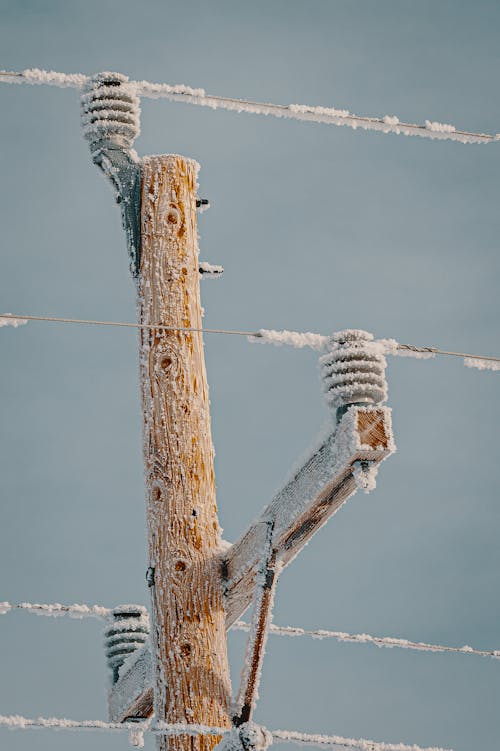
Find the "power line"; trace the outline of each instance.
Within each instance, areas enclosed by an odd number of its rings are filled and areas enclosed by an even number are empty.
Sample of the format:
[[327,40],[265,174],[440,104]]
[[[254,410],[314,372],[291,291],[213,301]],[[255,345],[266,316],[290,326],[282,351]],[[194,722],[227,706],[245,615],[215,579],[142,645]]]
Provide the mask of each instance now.
[[[205,735],[224,736],[230,732],[227,728],[211,727],[193,724],[175,723],[158,723],[151,726],[147,721],[134,723],[129,722],[119,723],[113,723],[96,720],[74,720],[63,718],[47,718],[41,717],[34,719],[16,715],[0,715],[0,726],[8,727],[12,729],[52,729],[131,732],[135,734],[144,732],[172,736],[186,735],[191,736]],[[415,744],[409,745],[401,743],[396,744],[363,739],[357,739],[334,735],[312,734],[289,730],[271,730],[272,739],[291,743],[354,749],[361,751],[450,751],[452,750],[435,747],[421,747]]]
[[260,336],[259,332],[231,330],[198,328],[188,328],[172,327],[161,324],[145,324],[128,322],[105,321],[86,319],[64,318],[60,317],[38,316],[6,314],[0,314],[0,328],[2,324],[2,319],[12,320],[17,323],[13,325],[19,325],[27,321],[38,321],[79,324],[119,327],[153,330],[157,330],[206,333],[236,335],[259,338]]
[[[139,329],[233,335],[246,337],[251,341],[257,341],[278,345],[290,345],[298,348],[307,347],[320,350],[324,348],[330,340],[329,336],[310,332],[280,331],[265,329],[254,331],[233,330],[213,328],[192,328],[172,327],[161,324],[145,324],[129,322],[104,321],[89,319],[82,319],[2,313],[0,317],[0,325],[13,325],[17,327],[28,321],[37,321],[132,328]],[[382,353],[397,356],[406,356],[427,359],[436,355],[451,356],[463,359],[467,366],[481,370],[487,369],[500,370],[500,356],[480,355],[441,349],[433,346],[422,346],[400,343],[393,339],[380,339],[373,342],[374,346],[380,345]]]
[[[364,633],[358,634],[352,634],[344,632],[320,629],[307,630],[299,627],[271,624],[269,632],[277,636],[298,637],[308,637],[319,640],[331,638],[341,642],[364,644],[372,644],[379,647],[407,649],[437,653],[446,652],[482,656],[500,659],[500,650],[481,650],[473,648],[468,645],[457,647],[421,642],[416,642],[394,637],[379,637]],[[21,610],[35,615],[59,617],[68,616],[75,619],[90,618],[95,618],[106,620],[112,615],[113,609],[98,605],[77,604],[67,605],[58,603],[42,604],[25,602],[19,603],[0,602],[0,615],[5,614],[13,610]],[[239,619],[232,625],[230,629],[249,632],[252,625]]]
[[32,614],[57,617],[66,615],[73,618],[78,619],[89,617],[96,618],[105,619],[112,614],[112,609],[96,605],[77,604],[69,605],[64,605],[59,603],[45,604],[31,603],[25,602],[12,604],[8,602],[0,602],[0,615],[6,614],[12,610],[21,610],[26,611]]
[[[395,116],[386,115],[382,117],[356,116],[347,111],[328,107],[291,104],[286,105],[257,102],[229,97],[206,94],[205,90],[200,88],[195,89],[184,85],[157,84],[146,81],[132,81],[125,85],[134,89],[139,96],[151,98],[164,98],[206,107],[282,118],[356,128],[400,135],[417,136],[434,140],[451,140],[463,143],[487,143],[499,140],[500,135],[480,133],[458,130],[452,125],[426,120],[424,124],[418,124],[402,122]],[[0,71],[0,81],[7,83],[26,83],[34,85],[48,85],[60,87],[82,88],[90,78],[83,74],[68,74],[34,68],[20,72]]]
[[[360,634],[351,634],[342,632],[319,629],[313,630],[307,630],[299,627],[283,626],[272,624],[269,629],[270,633],[278,636],[297,637],[308,637],[319,640],[333,638],[340,642],[345,642],[361,644],[372,644],[378,647],[399,648],[437,653],[447,652],[491,657],[500,660],[500,650],[478,650],[467,645],[460,647],[453,647],[421,642],[413,642],[405,639],[390,637],[379,637],[364,633]],[[230,628],[248,632],[250,628],[250,624],[243,621],[236,621]]]
[[309,745],[324,746],[336,748],[342,748],[357,749],[360,751],[453,751],[450,749],[444,749],[440,747],[421,747],[415,744],[409,745],[402,743],[395,743],[377,742],[372,740],[348,738],[335,735],[331,736],[325,735],[305,733],[295,731],[279,730],[273,730],[272,735],[273,739],[288,742],[295,743],[299,745]]
[[141,723],[133,722],[115,723],[98,720],[75,720],[63,718],[42,717],[34,718],[29,718],[18,715],[0,715],[0,726],[9,727],[13,729],[43,728],[49,729],[83,730],[106,731],[133,731],[140,730],[157,734],[174,736],[185,735],[194,737],[200,735],[209,735],[218,736],[227,734],[227,728],[203,726],[198,724],[176,723],[158,723],[153,726],[146,722]]

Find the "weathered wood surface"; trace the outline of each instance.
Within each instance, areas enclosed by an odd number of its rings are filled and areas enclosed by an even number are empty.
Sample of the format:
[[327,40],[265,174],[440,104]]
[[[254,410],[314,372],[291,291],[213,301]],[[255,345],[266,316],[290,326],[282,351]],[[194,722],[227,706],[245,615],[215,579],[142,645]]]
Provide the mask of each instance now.
[[[204,724],[210,726],[229,727],[230,680],[227,656],[224,608],[220,568],[217,558],[220,536],[217,514],[208,392],[201,333],[140,329],[140,365],[144,429],[144,456],[149,554],[149,565],[154,569],[151,634],[154,678],[154,710],[158,721]],[[196,213],[196,181],[198,164],[182,157],[169,155],[145,158],[142,163],[141,188],[141,246],[138,291],[140,322],[149,325],[160,322],[169,327],[202,328],[199,282]],[[159,748],[174,751],[210,751],[218,741],[218,737],[168,738],[159,736]],[[128,697],[145,714],[147,704],[145,697]]]
[[[330,518],[357,489],[352,467],[356,462],[367,461],[376,466],[395,450],[392,434],[390,409],[381,407],[352,407],[344,416],[339,426],[310,457],[261,514],[260,518],[223,555],[222,563],[226,584],[226,629],[230,627],[244,612],[251,602],[255,588],[255,577],[265,549],[270,518],[274,522],[272,550],[276,561],[281,567],[288,564],[322,525]],[[130,657],[128,671],[111,690],[111,699],[121,711],[112,719],[120,722],[126,715],[126,707],[143,699],[151,692],[152,678],[144,674],[144,655],[138,657],[137,672]],[[131,676],[136,678],[133,697],[124,691],[126,681],[131,685]],[[151,705],[148,713],[140,716],[149,716],[153,710]]]

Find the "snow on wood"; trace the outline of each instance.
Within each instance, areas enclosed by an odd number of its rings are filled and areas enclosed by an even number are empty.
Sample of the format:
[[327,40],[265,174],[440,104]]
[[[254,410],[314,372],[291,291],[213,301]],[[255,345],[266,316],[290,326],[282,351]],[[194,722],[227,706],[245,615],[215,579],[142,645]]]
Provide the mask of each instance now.
[[[196,182],[199,164],[176,154],[143,158],[141,166],[141,248],[137,290],[140,323],[152,327],[158,320],[170,327],[194,328],[191,332],[140,330],[140,375],[142,399],[149,565],[153,573],[150,585],[152,608],[151,640],[155,677],[154,708],[157,719],[171,723],[190,721],[209,725],[230,727],[229,704],[231,692],[227,655],[221,573],[217,564],[220,535],[217,513],[208,391],[203,349],[196,211]],[[215,739],[197,739],[188,747],[193,751],[209,751],[215,744]],[[161,740],[158,748],[185,751],[186,742]]]
[[234,709],[233,723],[240,727],[251,722],[259,694],[258,694],[269,629],[271,621],[277,580],[280,572],[275,563],[272,545],[272,535],[273,523],[269,522],[267,529],[266,547],[258,570],[256,574],[256,583],[252,619],[241,676],[240,685]]

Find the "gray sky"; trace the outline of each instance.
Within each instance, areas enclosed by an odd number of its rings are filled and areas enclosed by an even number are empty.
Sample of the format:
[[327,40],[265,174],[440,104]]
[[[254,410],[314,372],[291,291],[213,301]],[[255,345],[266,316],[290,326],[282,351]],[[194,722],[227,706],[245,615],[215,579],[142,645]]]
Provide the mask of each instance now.
[[[181,104],[145,100],[138,153],[182,153],[201,162],[200,194],[209,197],[213,208],[199,218],[201,258],[226,267],[223,280],[202,282],[205,325],[232,328],[285,328],[323,332],[358,326],[404,342],[499,355],[498,145],[468,146],[200,109]],[[358,114],[395,114],[407,121],[439,120],[467,130],[499,132],[500,108],[498,93],[500,6],[492,1],[301,0],[182,2],[0,0],[2,68],[38,67],[71,72],[119,70],[134,78],[204,87],[208,92],[284,103],[296,102],[346,108]],[[387,374],[398,453],[383,465],[375,493],[353,497],[284,574],[278,587],[275,623],[370,633],[488,649],[500,648],[498,462],[499,374],[466,369],[457,359],[390,360]],[[1,329],[0,601],[147,603],[145,530],[135,332],[33,323],[19,330]],[[108,185],[93,166],[80,131],[78,91],[2,85],[0,118],[2,262],[0,308],[12,312],[133,321],[134,295],[119,216]],[[346,644],[270,637],[256,719],[268,726],[452,747],[459,751],[497,748],[500,665],[494,661],[463,655],[432,655]],[[314,352],[249,345],[244,339],[206,336],[206,356],[210,384],[220,515],[227,539],[234,540],[274,492],[326,421]],[[0,714],[106,718],[106,674],[99,622],[44,619],[13,612],[1,618]],[[0,742],[11,751],[126,748],[126,737],[0,730]],[[235,677],[245,634],[228,637]]]

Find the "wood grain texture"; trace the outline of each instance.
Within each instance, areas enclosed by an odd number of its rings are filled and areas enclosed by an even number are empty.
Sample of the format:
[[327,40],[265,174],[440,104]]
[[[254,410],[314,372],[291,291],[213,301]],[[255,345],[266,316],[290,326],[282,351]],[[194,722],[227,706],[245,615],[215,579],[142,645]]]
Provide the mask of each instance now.
[[[227,655],[224,612],[218,551],[220,532],[217,515],[208,393],[202,337],[199,333],[143,330],[140,335],[140,364],[144,427],[144,457],[150,566],[154,568],[154,585],[152,589],[152,642],[154,681],[154,710],[159,721],[205,724],[211,726],[229,727],[230,682]],[[142,164],[141,193],[141,248],[138,299],[141,323],[149,325],[160,322],[166,326],[202,328],[199,283],[196,211],[196,181],[198,164],[179,156],[146,157]],[[159,737],[159,748],[174,751],[210,751],[218,741],[218,737],[168,738]]]

